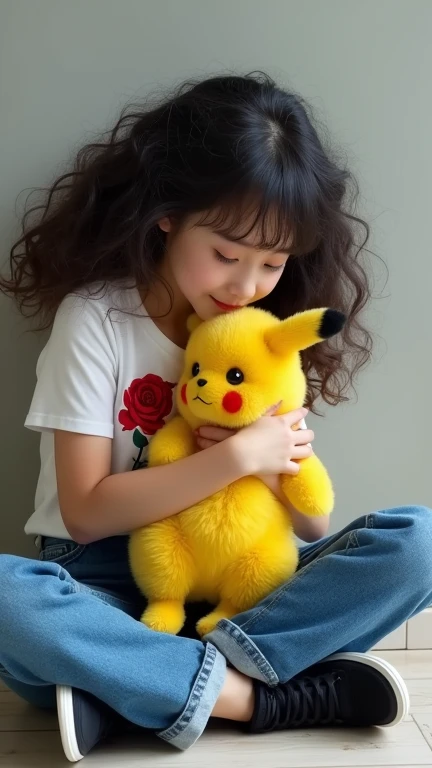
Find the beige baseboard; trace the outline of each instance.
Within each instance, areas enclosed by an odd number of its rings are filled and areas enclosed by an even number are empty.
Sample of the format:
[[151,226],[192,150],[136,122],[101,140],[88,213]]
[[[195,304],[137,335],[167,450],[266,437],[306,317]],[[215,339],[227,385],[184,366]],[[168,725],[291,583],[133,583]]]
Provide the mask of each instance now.
[[405,623],[385,637],[375,646],[373,650],[392,650],[407,649],[407,623]]
[[420,649],[428,649],[432,650],[432,606],[399,627],[394,631],[380,641],[374,648],[375,650]]
[[411,619],[407,623],[407,649],[432,649],[432,607],[430,607]]

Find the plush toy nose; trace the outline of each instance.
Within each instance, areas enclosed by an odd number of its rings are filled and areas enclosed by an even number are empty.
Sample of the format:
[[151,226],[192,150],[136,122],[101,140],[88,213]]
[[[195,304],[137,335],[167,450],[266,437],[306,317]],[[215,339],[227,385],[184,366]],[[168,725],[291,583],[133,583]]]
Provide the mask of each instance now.
[[207,384],[207,380],[201,378],[197,380],[197,385],[200,387],[202,387],[206,385]]

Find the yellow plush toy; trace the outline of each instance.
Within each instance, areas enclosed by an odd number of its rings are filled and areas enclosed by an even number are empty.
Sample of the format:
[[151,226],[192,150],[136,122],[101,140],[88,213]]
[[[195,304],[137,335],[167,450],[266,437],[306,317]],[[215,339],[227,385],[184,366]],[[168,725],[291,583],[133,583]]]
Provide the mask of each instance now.
[[[197,623],[197,630],[201,636],[211,631],[221,618],[229,618],[250,608],[291,577],[299,564],[289,513],[262,481],[251,476],[240,479],[214,495],[172,517],[136,530],[130,535],[129,552],[132,574],[149,603],[140,620],[154,630],[177,634],[185,623],[185,601],[207,601],[217,607]],[[193,430],[209,424],[231,428],[244,427],[256,421],[273,405],[282,401],[277,414],[286,413],[302,406],[306,396],[306,383],[299,352],[339,332],[347,319],[340,311],[324,308],[308,310],[281,321],[268,312],[255,308],[245,308],[201,322],[195,314],[189,321],[190,338],[186,349],[184,370],[177,389],[178,414],[154,436],[149,447],[149,467],[163,465],[186,457],[198,451]],[[300,472],[295,476],[283,475],[281,485],[288,500],[303,514],[313,516],[329,514],[333,510],[334,496],[331,481],[319,458],[314,454],[300,461]]]

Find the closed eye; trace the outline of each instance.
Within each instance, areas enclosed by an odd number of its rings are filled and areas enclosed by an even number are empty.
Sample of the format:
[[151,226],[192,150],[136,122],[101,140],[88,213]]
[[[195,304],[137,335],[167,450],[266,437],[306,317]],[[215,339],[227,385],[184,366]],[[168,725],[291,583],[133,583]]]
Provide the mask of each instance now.
[[279,265],[273,266],[275,265],[265,264],[264,266],[271,271],[278,272],[276,271],[281,271],[285,266],[285,264]]
[[219,252],[216,249],[215,251],[215,255],[217,259],[223,263],[233,263],[238,261],[238,259],[229,259],[225,257]]
[[[228,264],[238,262],[238,259],[229,259],[225,257],[219,252],[215,249],[215,255],[218,260],[223,263]],[[285,263],[281,265],[276,265],[264,264],[265,268],[275,272],[282,270],[285,266]]]

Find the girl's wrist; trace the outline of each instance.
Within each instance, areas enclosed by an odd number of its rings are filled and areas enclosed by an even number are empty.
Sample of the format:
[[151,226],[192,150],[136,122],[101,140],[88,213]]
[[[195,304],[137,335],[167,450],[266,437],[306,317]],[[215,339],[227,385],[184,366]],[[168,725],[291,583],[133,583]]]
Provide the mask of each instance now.
[[251,449],[247,448],[241,429],[239,432],[224,441],[223,445],[225,445],[230,455],[231,459],[238,471],[240,477],[258,474],[258,467],[255,466]]

